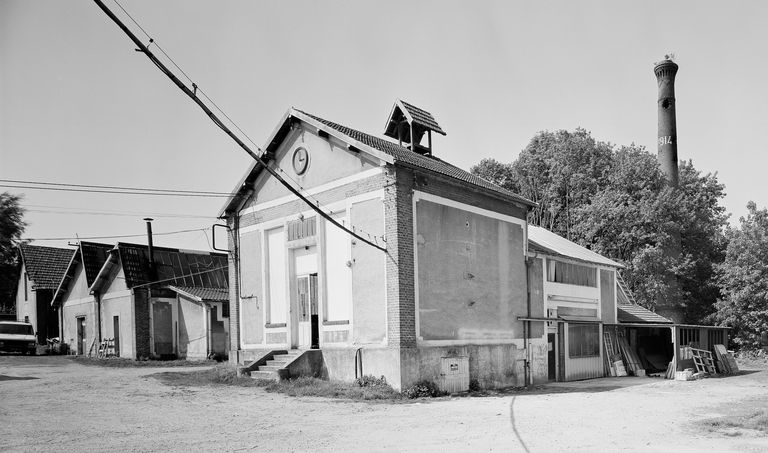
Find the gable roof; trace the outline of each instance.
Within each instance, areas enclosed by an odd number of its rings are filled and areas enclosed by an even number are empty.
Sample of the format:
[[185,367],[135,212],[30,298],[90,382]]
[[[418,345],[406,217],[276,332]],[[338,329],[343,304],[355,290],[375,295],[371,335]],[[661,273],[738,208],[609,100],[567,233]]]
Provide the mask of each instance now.
[[589,263],[603,265],[618,268],[623,268],[624,266],[614,261],[560,236],[544,228],[528,224],[528,235],[529,249],[547,254],[569,258]]
[[110,251],[114,245],[92,242],[80,241],[76,253],[74,253],[69,262],[59,284],[56,289],[52,302],[54,304],[66,293],[69,284],[74,277],[77,265],[82,263],[88,288],[93,284],[101,268],[107,259]]
[[112,269],[119,263],[122,267],[125,279],[125,284],[129,288],[155,283],[159,286],[172,285],[182,287],[211,288],[228,288],[228,258],[226,254],[191,250],[185,250],[161,247],[153,247],[153,252],[155,267],[155,278],[151,275],[148,245],[144,245],[125,243],[118,243],[111,251],[108,259],[101,269],[92,287],[92,291],[99,291],[106,282]]
[[[289,132],[291,121],[301,121],[314,127],[345,142],[354,149],[365,152],[388,163],[434,173],[466,183],[484,191],[489,192],[513,202],[531,207],[536,206],[534,202],[433,156],[422,155],[397,144],[299,110],[291,107],[284,116],[282,121],[272,134],[261,158],[267,161],[274,159],[274,152]],[[232,192],[232,196],[218,214],[223,217],[229,211],[235,210],[246,194],[262,169],[255,161]]]
[[31,289],[47,289],[56,290],[58,287],[75,252],[73,249],[69,249],[32,245],[24,243],[19,246],[19,250],[28,278],[35,283]]
[[404,118],[409,123],[419,128],[423,131],[428,130],[434,131],[445,136],[446,134],[441,128],[431,113],[424,110],[402,100],[396,100],[388,119],[384,134],[393,138],[398,138],[398,134],[397,130],[400,123]]

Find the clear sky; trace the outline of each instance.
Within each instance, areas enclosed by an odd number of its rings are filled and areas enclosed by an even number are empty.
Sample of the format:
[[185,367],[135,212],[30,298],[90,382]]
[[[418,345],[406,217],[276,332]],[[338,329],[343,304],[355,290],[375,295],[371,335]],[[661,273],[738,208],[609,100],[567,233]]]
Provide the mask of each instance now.
[[[750,199],[763,208],[768,202],[764,132],[768,122],[768,2],[646,1],[541,1],[537,2],[487,1],[174,1],[121,0],[122,4],[208,95],[261,146],[289,106],[380,136],[394,100],[398,97],[432,112],[448,136],[434,138],[434,154],[466,169],[486,156],[510,163],[538,131],[584,127],[598,139],[620,145],[634,142],[656,151],[656,85],[652,64],[673,51],[680,66],[676,85],[679,158],[692,160],[699,170],[716,173],[728,192],[724,204],[736,221]],[[249,158],[141,54],[91,0],[0,0],[0,179],[229,192],[249,166]],[[155,216],[155,233],[206,227],[213,223],[223,200],[55,192],[0,188],[25,195],[29,238],[144,234],[144,216]],[[206,238],[200,231],[155,238],[156,245],[208,249]],[[104,0],[111,9],[119,11],[112,0]],[[64,245],[67,240],[36,243]]]

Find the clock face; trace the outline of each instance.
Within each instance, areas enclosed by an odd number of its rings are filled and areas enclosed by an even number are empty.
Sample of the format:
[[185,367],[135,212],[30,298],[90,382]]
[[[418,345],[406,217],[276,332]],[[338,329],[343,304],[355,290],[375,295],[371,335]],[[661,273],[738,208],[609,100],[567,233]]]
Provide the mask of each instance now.
[[301,147],[295,150],[293,154],[292,162],[294,170],[296,174],[301,175],[306,172],[308,166],[309,160],[308,152],[305,148]]

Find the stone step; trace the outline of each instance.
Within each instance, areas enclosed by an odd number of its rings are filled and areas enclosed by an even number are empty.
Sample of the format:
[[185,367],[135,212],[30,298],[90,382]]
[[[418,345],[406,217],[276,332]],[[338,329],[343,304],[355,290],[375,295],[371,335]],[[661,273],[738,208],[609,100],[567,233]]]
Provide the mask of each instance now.
[[258,371],[273,371],[275,372],[283,368],[283,366],[277,366],[263,365],[265,366],[260,366],[258,367]]
[[296,354],[294,355],[274,355],[272,359],[272,360],[277,361],[286,362],[290,362],[294,360],[302,354]]
[[250,375],[252,379],[273,380],[278,380],[278,375],[276,371],[264,371],[258,370],[256,371],[251,371]]
[[266,365],[269,366],[276,366],[283,367],[288,364],[291,360],[267,360]]

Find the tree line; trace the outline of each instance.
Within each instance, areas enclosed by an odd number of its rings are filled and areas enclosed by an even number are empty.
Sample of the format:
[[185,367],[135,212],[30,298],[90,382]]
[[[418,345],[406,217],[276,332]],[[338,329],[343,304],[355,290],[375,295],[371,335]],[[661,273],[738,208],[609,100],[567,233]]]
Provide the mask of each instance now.
[[[579,128],[574,131],[544,131],[536,135],[513,162],[505,163],[492,159],[484,159],[470,169],[473,173],[536,202],[538,206],[529,213],[529,224],[541,226],[626,266],[622,273],[638,303],[652,310],[671,282],[665,277],[670,270],[676,275],[679,292],[677,304],[687,323],[699,324],[712,322],[732,327],[731,337],[738,344],[758,347],[761,331],[768,331],[768,213],[750,202],[748,215],[736,229],[728,225],[729,216],[721,203],[726,191],[715,173],[701,173],[690,160],[679,163],[679,187],[675,189],[667,185],[655,156],[638,145],[618,146],[594,139],[587,130]],[[679,240],[679,257],[664,252],[667,247],[675,247]]]

